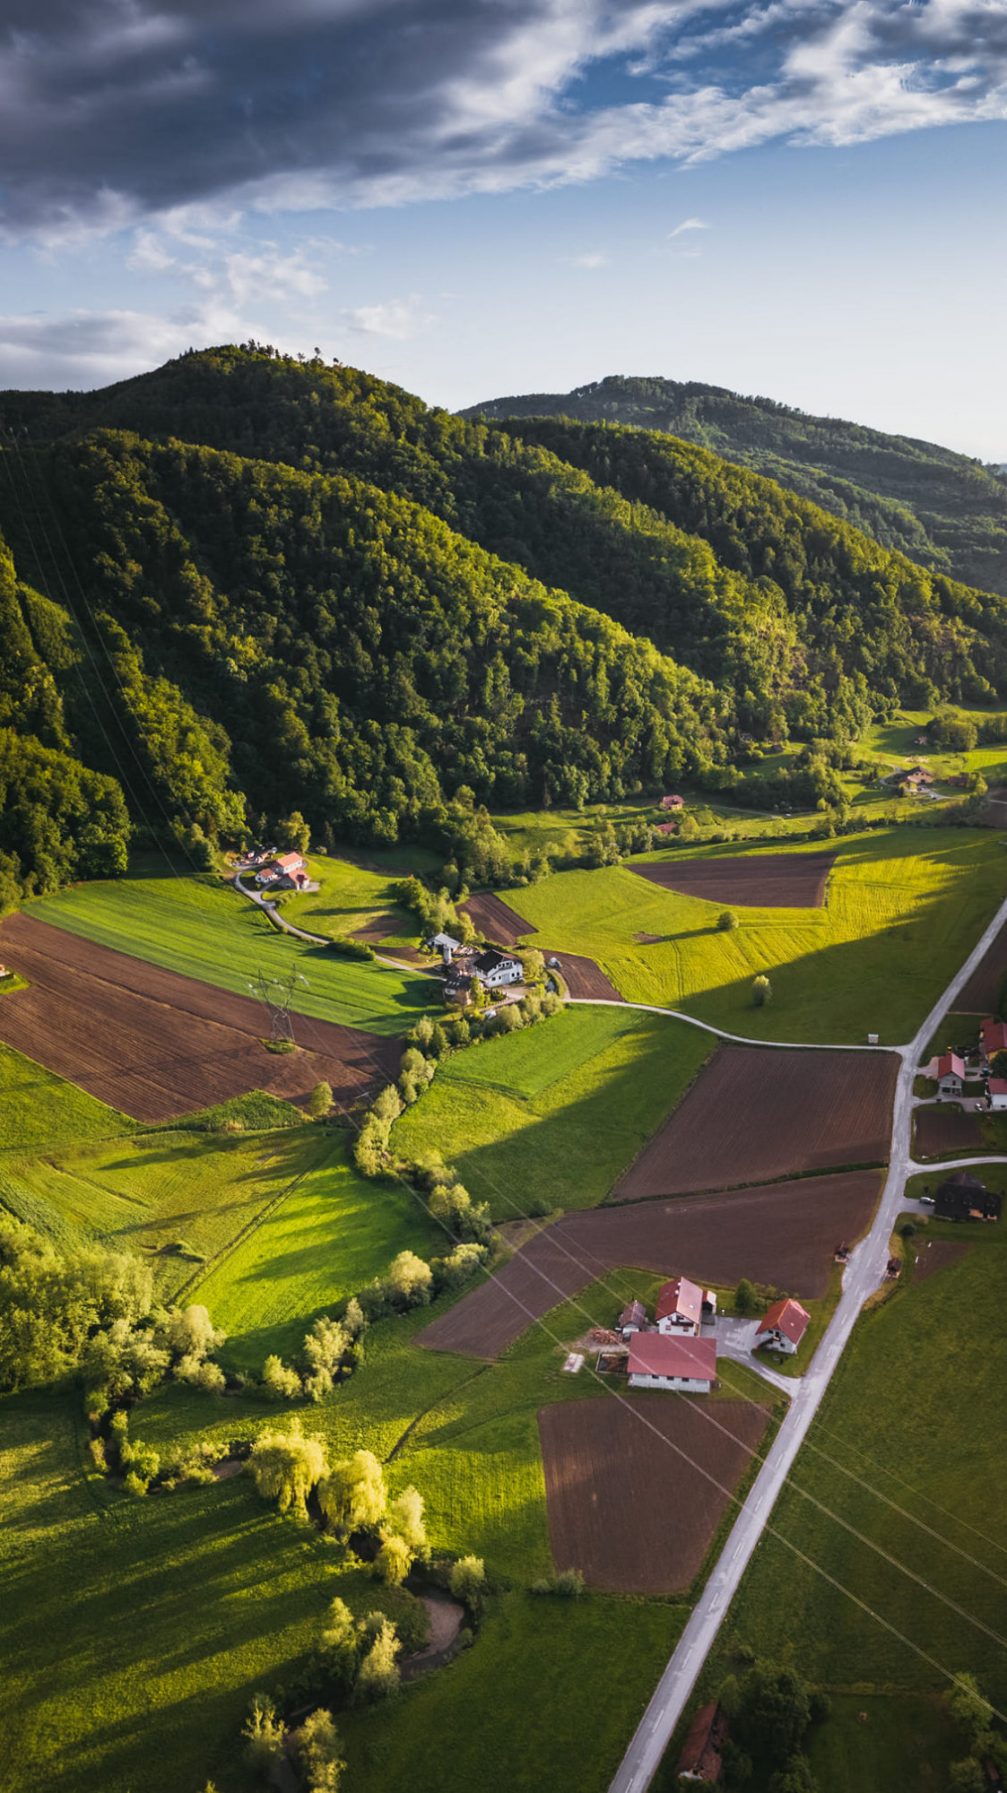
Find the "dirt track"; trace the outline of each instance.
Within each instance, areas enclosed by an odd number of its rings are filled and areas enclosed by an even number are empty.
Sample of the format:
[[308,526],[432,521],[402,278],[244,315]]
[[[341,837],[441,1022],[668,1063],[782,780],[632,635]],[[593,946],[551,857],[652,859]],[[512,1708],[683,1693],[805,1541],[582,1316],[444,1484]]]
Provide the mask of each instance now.
[[671,1393],[628,1398],[625,1402],[602,1398],[553,1404],[540,1410],[538,1419],[545,1475],[551,1547],[556,1569],[580,1568],[589,1587],[612,1592],[667,1594],[686,1591],[698,1572],[728,1500],[708,1477],[730,1488],[736,1484],[768,1424],[766,1411],[744,1400],[701,1404]]
[[925,1105],[916,1110],[913,1119],[913,1151],[916,1158],[927,1159],[960,1155],[971,1152],[980,1152],[984,1146],[979,1115],[974,1112],[941,1105]]
[[574,1213],[543,1229],[491,1279],[471,1292],[416,1336],[422,1346],[482,1358],[494,1358],[516,1340],[535,1319],[613,1269],[629,1267],[666,1275],[681,1273],[722,1285],[734,1285],[743,1275],[800,1296],[819,1297],[826,1291],[836,1243],[854,1243],[867,1226],[879,1195],[880,1171],[859,1171],[775,1184],[735,1192]]
[[697,858],[628,865],[629,869],[650,881],[683,894],[739,906],[782,907],[820,907],[824,905],[827,880],[836,857],[832,853],[774,854],[734,858]]
[[891,1108],[899,1062],[895,1054],[839,1053],[822,1050],[769,1050],[744,1046],[721,1046],[680,1103],[617,1185],[613,1199],[619,1201],[719,1189],[851,1164],[882,1162],[887,1156]]
[[318,1081],[329,1081],[339,1103],[350,1102],[395,1075],[401,1044],[336,1024],[295,1016],[294,1035],[309,1049],[279,1056],[263,1048],[264,1014],[259,1003],[147,963],[20,914],[0,923],[0,956],[31,980],[29,989],[6,996],[0,1004],[0,1039],[139,1121],[160,1122],[257,1088],[297,1101],[304,1100]]

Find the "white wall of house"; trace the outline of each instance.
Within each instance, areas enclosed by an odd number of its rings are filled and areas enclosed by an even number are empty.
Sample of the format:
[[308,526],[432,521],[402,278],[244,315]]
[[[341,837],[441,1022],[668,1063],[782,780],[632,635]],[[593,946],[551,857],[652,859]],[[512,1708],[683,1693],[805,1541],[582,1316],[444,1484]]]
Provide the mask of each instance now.
[[710,1392],[712,1385],[710,1380],[697,1378],[671,1377],[634,1372],[628,1376],[628,1386],[636,1388],[651,1388],[705,1394]]
[[989,1100],[991,1109],[996,1110],[1007,1110],[1007,1094],[994,1093],[990,1093]]
[[519,962],[510,962],[499,966],[487,973],[479,973],[481,980],[487,988],[491,988],[510,985],[520,981],[523,974],[522,967]]
[[671,1315],[662,1317],[657,1323],[658,1332],[665,1335],[671,1334],[677,1336],[695,1336],[699,1330],[698,1325],[683,1315],[676,1316]]
[[956,1074],[949,1074],[939,1079],[938,1089],[940,1096],[960,1096],[963,1088],[962,1081]]
[[786,1355],[793,1355],[797,1353],[798,1346],[778,1330],[775,1330],[758,1335],[757,1340],[757,1345],[761,1346],[766,1344]]

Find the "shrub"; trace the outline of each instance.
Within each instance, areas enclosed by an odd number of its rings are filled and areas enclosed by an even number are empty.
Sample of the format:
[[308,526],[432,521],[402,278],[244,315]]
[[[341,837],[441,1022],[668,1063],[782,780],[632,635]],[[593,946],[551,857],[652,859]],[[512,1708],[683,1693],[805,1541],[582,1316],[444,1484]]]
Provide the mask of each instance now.
[[262,1385],[270,1395],[278,1399],[295,1399],[302,1393],[301,1379],[297,1371],[283,1363],[278,1355],[272,1354],[265,1360],[262,1373]]
[[449,1574],[449,1590],[454,1597],[470,1607],[477,1606],[486,1587],[485,1565],[483,1559],[469,1555],[459,1559],[452,1564]]
[[331,1086],[326,1080],[320,1080],[313,1088],[309,1096],[308,1109],[310,1116],[314,1119],[323,1119],[331,1113],[333,1106],[333,1094]]
[[769,977],[763,974],[755,977],[752,984],[752,995],[754,1005],[758,1007],[765,1006],[772,1000],[772,987]]
[[264,1777],[283,1756],[284,1727],[278,1715],[273,1701],[263,1694],[255,1694],[242,1733],[246,1740],[245,1759],[250,1767]]
[[400,1679],[397,1661],[400,1645],[395,1626],[382,1614],[371,1614],[365,1622],[365,1633],[370,1639],[361,1660],[356,1682],[355,1695],[358,1703],[375,1702],[392,1696],[398,1691]]
[[391,1586],[398,1586],[405,1581],[413,1562],[413,1552],[406,1540],[394,1533],[388,1533],[383,1539],[374,1561],[374,1573]]
[[363,1528],[376,1526],[384,1516],[388,1502],[382,1467],[371,1451],[358,1450],[348,1458],[338,1461],[319,1484],[318,1497],[322,1512],[329,1526],[339,1534],[345,1536]]
[[737,915],[733,911],[725,910],[719,915],[717,923],[717,929],[721,931],[732,931],[738,928],[739,923]]
[[299,1421],[294,1420],[288,1432],[264,1429],[256,1440],[251,1453],[248,1466],[260,1494],[276,1501],[281,1513],[293,1508],[297,1516],[306,1519],[308,1497],[312,1489],[327,1476],[327,1462],[323,1440],[302,1435]]

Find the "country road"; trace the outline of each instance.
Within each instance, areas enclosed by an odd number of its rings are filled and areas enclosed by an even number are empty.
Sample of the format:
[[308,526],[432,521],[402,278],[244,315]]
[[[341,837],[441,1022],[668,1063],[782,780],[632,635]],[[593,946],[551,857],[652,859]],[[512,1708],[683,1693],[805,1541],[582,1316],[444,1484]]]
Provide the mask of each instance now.
[[810,1366],[796,1387],[789,1409],[697,1603],[672,1654],[610,1786],[610,1793],[646,1793],[687,1703],[722,1622],[831,1380],[866,1298],[883,1282],[890,1238],[907,1177],[920,1169],[944,1170],[948,1166],[922,1166],[913,1161],[910,1151],[914,1076],[919,1055],[1007,919],[1006,899],[909,1044],[894,1048],[901,1060],[893,1108],[889,1171],[871,1230],[854,1250],[845,1271],[841,1298]]

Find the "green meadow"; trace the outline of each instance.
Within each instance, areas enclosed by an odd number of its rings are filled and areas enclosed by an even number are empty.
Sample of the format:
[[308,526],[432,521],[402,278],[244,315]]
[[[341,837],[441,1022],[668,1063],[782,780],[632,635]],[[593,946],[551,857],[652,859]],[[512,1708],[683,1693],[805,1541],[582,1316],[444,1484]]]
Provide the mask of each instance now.
[[135,1130],[138,1123],[50,1072],[9,1046],[0,1044],[0,1159],[13,1154],[20,1155],[62,1146],[74,1141],[102,1139]]
[[437,1152],[454,1165],[475,1199],[489,1202],[495,1220],[548,1208],[589,1207],[602,1200],[691,1082],[712,1049],[711,1037],[671,1019],[612,1008],[568,1008],[545,1024],[490,1041],[448,1059],[429,1090],[395,1125],[392,1144],[402,1155],[417,1158]]
[[[543,942],[554,950],[581,953],[598,960],[627,1000],[680,1008],[724,1029],[765,1039],[857,1041],[873,1030],[889,1043],[909,1038],[1002,900],[1007,873],[1002,836],[986,831],[939,828],[900,828],[838,838],[825,846],[837,856],[822,909],[776,909],[733,905],[740,926],[724,933],[715,925],[727,902],[714,903],[659,888],[623,866],[558,874],[504,894]],[[761,1010],[753,1006],[750,983],[757,973],[771,977],[773,1001]],[[737,857],[737,847],[698,848],[702,857]],[[822,842],[751,851],[823,851]],[[675,863],[673,854],[646,855],[647,860]],[[637,934],[657,936],[653,943],[640,943]]]
[[[1002,1363],[1007,1264],[1003,1227],[965,1228],[931,1221],[920,1236],[964,1246],[964,1253],[924,1279],[911,1278],[860,1320],[774,1515],[776,1535],[764,1535],[729,1615],[718,1651],[703,1680],[712,1689],[742,1648],[794,1665],[814,1683],[849,1694],[859,1711],[872,1691],[887,1697],[871,1704],[869,1747],[853,1731],[847,1701],[816,1742],[814,1755],[827,1793],[864,1783],[849,1771],[869,1755],[875,1764],[866,1786],[932,1786],[923,1771],[933,1752],[947,1761],[947,1730],[933,1716],[950,1674],[972,1671],[997,1706],[1007,1702],[1007,1655],[982,1627],[1002,1634],[1002,1597],[1007,1568],[1007,1518],[1002,1499]],[[927,1710],[916,1702],[930,1702],[931,1719],[914,1730],[907,1712]],[[901,1775],[885,1783],[882,1766],[902,1759]]]
[[406,1031],[430,1002],[429,980],[381,966],[344,959],[280,934],[250,902],[206,876],[167,875],[83,884],[29,904],[28,914],[102,944],[202,981],[245,995],[260,974],[284,980],[295,970],[300,979],[292,1006],[307,1016],[336,1021],[385,1035]]
[[282,917],[309,931],[335,938],[346,938],[381,914],[389,917],[387,936],[390,943],[407,943],[415,939],[418,923],[396,901],[393,887],[403,872],[376,871],[345,858],[312,853],[308,861],[311,880],[319,885],[318,890],[305,893],[289,892],[281,896]]

